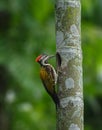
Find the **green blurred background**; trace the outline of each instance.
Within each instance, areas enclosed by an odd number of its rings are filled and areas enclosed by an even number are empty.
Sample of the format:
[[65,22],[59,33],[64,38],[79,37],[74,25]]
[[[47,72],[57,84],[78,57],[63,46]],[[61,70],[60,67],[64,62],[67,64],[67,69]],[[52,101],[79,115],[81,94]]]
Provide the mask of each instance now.
[[[45,91],[39,78],[39,64],[35,63],[35,59],[40,53],[45,52],[49,54],[55,54],[56,49],[55,42],[55,23],[54,4],[54,0],[40,0],[42,1],[34,0],[0,0],[0,130],[49,130],[47,129],[55,130],[56,124],[56,118],[55,107],[51,99]],[[83,68],[84,88],[85,113],[84,111],[85,118],[85,130],[102,130],[102,0],[82,0],[82,38],[83,60]]]

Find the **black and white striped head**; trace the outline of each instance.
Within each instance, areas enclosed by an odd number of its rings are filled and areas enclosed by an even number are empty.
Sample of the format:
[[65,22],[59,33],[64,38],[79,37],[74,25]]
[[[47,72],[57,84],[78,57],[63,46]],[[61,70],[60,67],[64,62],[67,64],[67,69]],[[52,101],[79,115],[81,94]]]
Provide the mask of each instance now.
[[52,56],[54,55],[49,56],[45,54],[42,54],[38,56],[35,61],[39,63],[41,65],[46,65],[47,64],[49,59],[55,56]]

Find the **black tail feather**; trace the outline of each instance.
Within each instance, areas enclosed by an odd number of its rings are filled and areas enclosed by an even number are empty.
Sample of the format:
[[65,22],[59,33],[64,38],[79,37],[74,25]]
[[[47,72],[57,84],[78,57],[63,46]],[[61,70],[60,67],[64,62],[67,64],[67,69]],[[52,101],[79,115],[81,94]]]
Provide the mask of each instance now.
[[60,101],[58,95],[55,93],[52,95],[51,96],[56,106],[57,107],[55,108],[60,107]]

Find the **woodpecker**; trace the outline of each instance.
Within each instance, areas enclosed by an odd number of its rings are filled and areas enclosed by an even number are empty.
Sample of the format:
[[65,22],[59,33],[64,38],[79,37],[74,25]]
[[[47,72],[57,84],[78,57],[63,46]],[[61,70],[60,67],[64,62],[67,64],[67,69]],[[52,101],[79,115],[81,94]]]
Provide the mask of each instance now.
[[40,72],[40,77],[44,86],[46,90],[53,100],[56,105],[56,107],[60,105],[59,99],[55,90],[55,86],[57,82],[57,74],[54,68],[51,64],[48,63],[48,60],[53,57],[55,56],[49,56],[45,54],[42,54],[40,55],[36,58],[36,62],[38,62],[39,63],[41,67]]

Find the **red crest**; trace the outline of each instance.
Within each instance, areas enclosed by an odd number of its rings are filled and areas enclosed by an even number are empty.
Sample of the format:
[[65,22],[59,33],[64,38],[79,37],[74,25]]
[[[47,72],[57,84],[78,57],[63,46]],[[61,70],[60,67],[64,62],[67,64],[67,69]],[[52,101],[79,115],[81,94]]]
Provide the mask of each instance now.
[[41,60],[42,55],[39,55],[36,59],[36,60],[34,61],[39,62],[40,58]]

